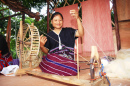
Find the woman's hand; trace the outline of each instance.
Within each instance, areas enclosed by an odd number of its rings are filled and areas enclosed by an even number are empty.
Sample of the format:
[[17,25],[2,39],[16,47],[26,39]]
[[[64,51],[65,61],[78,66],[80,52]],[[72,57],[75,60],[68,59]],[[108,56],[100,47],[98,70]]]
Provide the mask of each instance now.
[[70,12],[71,16],[77,19],[79,18],[79,15],[77,11],[75,10],[70,10]]
[[44,46],[47,41],[47,37],[42,35],[40,37],[40,47],[43,53],[47,54],[48,53],[48,49],[45,47]]
[[75,18],[77,20],[78,30],[78,32],[77,30],[75,36],[78,37],[82,37],[84,34],[84,29],[80,20],[78,12],[75,10],[70,10],[70,12],[71,16]]
[[45,44],[47,40],[47,37],[42,35],[40,37],[40,47],[43,47]]

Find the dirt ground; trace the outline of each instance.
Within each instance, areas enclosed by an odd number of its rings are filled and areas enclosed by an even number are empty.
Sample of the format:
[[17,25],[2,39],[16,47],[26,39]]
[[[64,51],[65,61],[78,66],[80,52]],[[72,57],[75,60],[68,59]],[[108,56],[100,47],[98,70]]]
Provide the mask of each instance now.
[[[15,76],[8,76],[0,75],[0,86],[74,86],[72,85],[56,81],[43,78],[32,75]],[[115,78],[111,78],[109,77],[111,85],[112,86],[130,86],[130,80],[124,79]],[[84,69],[85,69],[80,71],[80,77],[78,78],[88,80],[90,79],[90,71],[91,70],[87,69],[84,68],[88,68],[89,66],[83,63],[80,63],[80,69]],[[75,79],[77,76],[74,76]]]

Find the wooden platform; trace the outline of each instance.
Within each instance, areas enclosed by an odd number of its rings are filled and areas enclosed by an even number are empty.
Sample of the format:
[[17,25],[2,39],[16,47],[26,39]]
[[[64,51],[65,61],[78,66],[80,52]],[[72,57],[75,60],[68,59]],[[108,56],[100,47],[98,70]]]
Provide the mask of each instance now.
[[58,81],[63,82],[68,84],[77,85],[82,85],[86,83],[89,85],[87,86],[91,86],[91,84],[89,80],[85,80],[81,79],[78,80],[77,78],[74,78],[70,76],[62,76],[51,74],[44,73],[42,72],[28,71],[25,73],[31,74],[35,76],[37,76],[49,79]]
[[26,71],[27,74],[29,74],[40,77],[52,80],[61,82],[73,85],[84,86],[109,86],[109,83],[105,77],[104,78],[100,78],[96,80],[93,82],[92,82],[89,80],[79,79],[75,78],[72,76],[62,76],[51,74],[44,73],[42,72],[30,71]]

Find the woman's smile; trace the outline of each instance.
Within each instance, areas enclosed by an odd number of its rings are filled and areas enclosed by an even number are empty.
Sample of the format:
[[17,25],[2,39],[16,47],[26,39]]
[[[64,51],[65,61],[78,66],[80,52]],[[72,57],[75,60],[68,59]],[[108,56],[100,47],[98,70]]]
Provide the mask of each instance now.
[[63,21],[61,16],[60,15],[56,15],[51,22],[55,30],[56,29],[61,29],[63,24]]

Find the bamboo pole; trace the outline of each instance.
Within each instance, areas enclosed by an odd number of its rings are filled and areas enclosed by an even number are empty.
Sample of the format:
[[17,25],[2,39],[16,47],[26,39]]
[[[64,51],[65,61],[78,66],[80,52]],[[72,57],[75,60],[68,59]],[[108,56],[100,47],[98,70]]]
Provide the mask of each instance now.
[[78,55],[79,57],[78,52],[78,38],[77,41],[77,71],[78,73],[77,76],[79,80],[79,59]]
[[23,23],[24,22],[20,21],[20,39],[19,37],[20,43],[20,54],[19,52],[20,56],[19,54],[20,58],[20,69],[22,69],[22,54],[23,42]]

